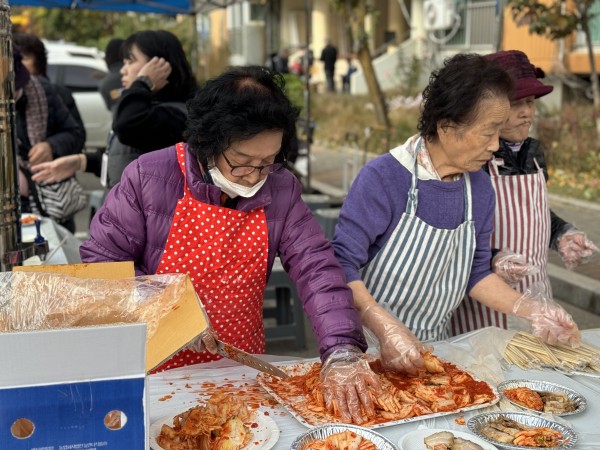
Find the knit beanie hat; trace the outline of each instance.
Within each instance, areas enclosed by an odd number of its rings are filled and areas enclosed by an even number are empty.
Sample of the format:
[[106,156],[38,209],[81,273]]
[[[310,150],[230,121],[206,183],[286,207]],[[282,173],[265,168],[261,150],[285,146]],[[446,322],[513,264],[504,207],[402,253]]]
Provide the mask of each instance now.
[[500,51],[485,56],[485,58],[496,63],[501,68],[510,73],[515,79],[515,89],[513,95],[513,100],[519,100],[526,97],[532,96],[539,98],[548,94],[553,91],[553,86],[545,85],[537,79],[545,76],[543,69],[533,66],[524,52],[516,50],[511,50],[507,51]]
[[18,47],[13,44],[13,59],[15,79],[15,90],[18,90],[24,88],[30,80],[30,75],[28,71],[22,62],[22,55]]

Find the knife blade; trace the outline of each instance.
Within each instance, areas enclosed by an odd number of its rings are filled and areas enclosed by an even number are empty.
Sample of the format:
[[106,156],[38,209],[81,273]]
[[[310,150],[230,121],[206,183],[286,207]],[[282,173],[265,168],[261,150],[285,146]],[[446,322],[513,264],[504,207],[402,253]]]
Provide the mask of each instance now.
[[217,345],[217,353],[222,356],[233,360],[247,366],[263,372],[268,373],[281,378],[286,378],[289,376],[285,372],[275,366],[260,359],[248,353],[229,344],[223,342],[215,338]]

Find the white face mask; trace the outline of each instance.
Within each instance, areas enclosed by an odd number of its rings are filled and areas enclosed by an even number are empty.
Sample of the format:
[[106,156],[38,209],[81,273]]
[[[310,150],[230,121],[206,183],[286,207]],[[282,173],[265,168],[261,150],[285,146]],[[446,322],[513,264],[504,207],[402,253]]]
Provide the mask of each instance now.
[[231,198],[234,198],[240,196],[247,198],[254,196],[266,182],[267,177],[266,177],[253,186],[249,187],[235,183],[226,178],[216,166],[215,166],[208,170],[215,185],[217,186]]

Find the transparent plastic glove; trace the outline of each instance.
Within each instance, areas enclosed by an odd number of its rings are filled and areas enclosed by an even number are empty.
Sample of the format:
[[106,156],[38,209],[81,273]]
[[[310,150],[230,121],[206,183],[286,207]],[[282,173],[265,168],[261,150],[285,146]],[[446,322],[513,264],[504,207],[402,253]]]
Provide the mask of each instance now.
[[406,372],[413,375],[417,373],[419,368],[423,367],[424,363],[422,353],[428,350],[406,326],[379,305],[375,304],[368,306],[361,314],[361,318],[365,326],[373,332],[379,341],[382,366],[386,369],[399,372]]
[[578,347],[580,343],[580,331],[570,315],[559,305],[553,301],[548,299],[542,294],[534,294],[528,289],[515,303],[513,307],[513,312],[516,316],[524,318],[531,323],[532,334],[542,339],[549,344],[553,345],[558,344],[567,345],[573,347]]
[[492,259],[492,271],[508,284],[515,285],[521,281],[525,276],[537,273],[539,270],[536,266],[529,264],[523,255],[516,253],[509,249],[506,248],[499,251]]
[[200,353],[206,350],[214,355],[217,351],[217,344],[215,340],[217,337],[216,331],[211,327],[209,327],[204,331],[194,340],[189,343],[184,349]]
[[584,232],[575,229],[571,229],[564,233],[559,239],[557,245],[559,253],[567,269],[572,270],[579,265],[584,263],[592,256],[593,252],[599,250],[597,246],[590,240],[589,240]]
[[381,387],[377,375],[373,372],[360,349],[353,346],[345,346],[334,351],[327,359],[323,365],[321,372],[321,378],[323,382],[323,389],[325,404],[328,409],[343,422],[361,424],[375,416],[375,410],[371,395],[380,395]]

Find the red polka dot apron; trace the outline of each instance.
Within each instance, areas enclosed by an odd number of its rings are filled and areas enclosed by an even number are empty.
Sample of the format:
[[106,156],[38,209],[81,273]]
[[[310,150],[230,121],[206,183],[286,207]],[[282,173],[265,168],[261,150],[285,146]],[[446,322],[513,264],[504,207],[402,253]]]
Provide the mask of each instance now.
[[[498,249],[507,248],[524,256],[529,263],[539,268],[539,272],[525,277],[514,289],[524,294],[528,288],[533,288],[548,298],[552,298],[552,291],[546,269],[550,236],[550,211],[548,203],[546,183],[543,171],[534,159],[538,172],[522,175],[500,175],[497,167],[501,160],[493,160],[488,164],[491,179],[496,195],[495,224],[491,239],[491,247]],[[463,301],[452,317],[450,332],[452,336],[489,326],[494,326],[506,329],[518,327],[518,324],[512,323],[511,317],[491,309],[466,295]]]
[[[184,196],[178,201],[163,256],[157,269],[157,273],[188,273],[197,293],[205,307],[210,322],[221,340],[252,354],[265,353],[265,337],[262,312],[265,287],[268,250],[268,233],[264,209],[260,208],[249,212],[244,212],[201,202],[192,196],[186,180],[184,184]],[[183,349],[154,371],[157,372],[183,366],[216,360],[222,357],[205,352],[199,353]],[[179,143],[176,147],[178,160],[185,179],[185,146]]]

